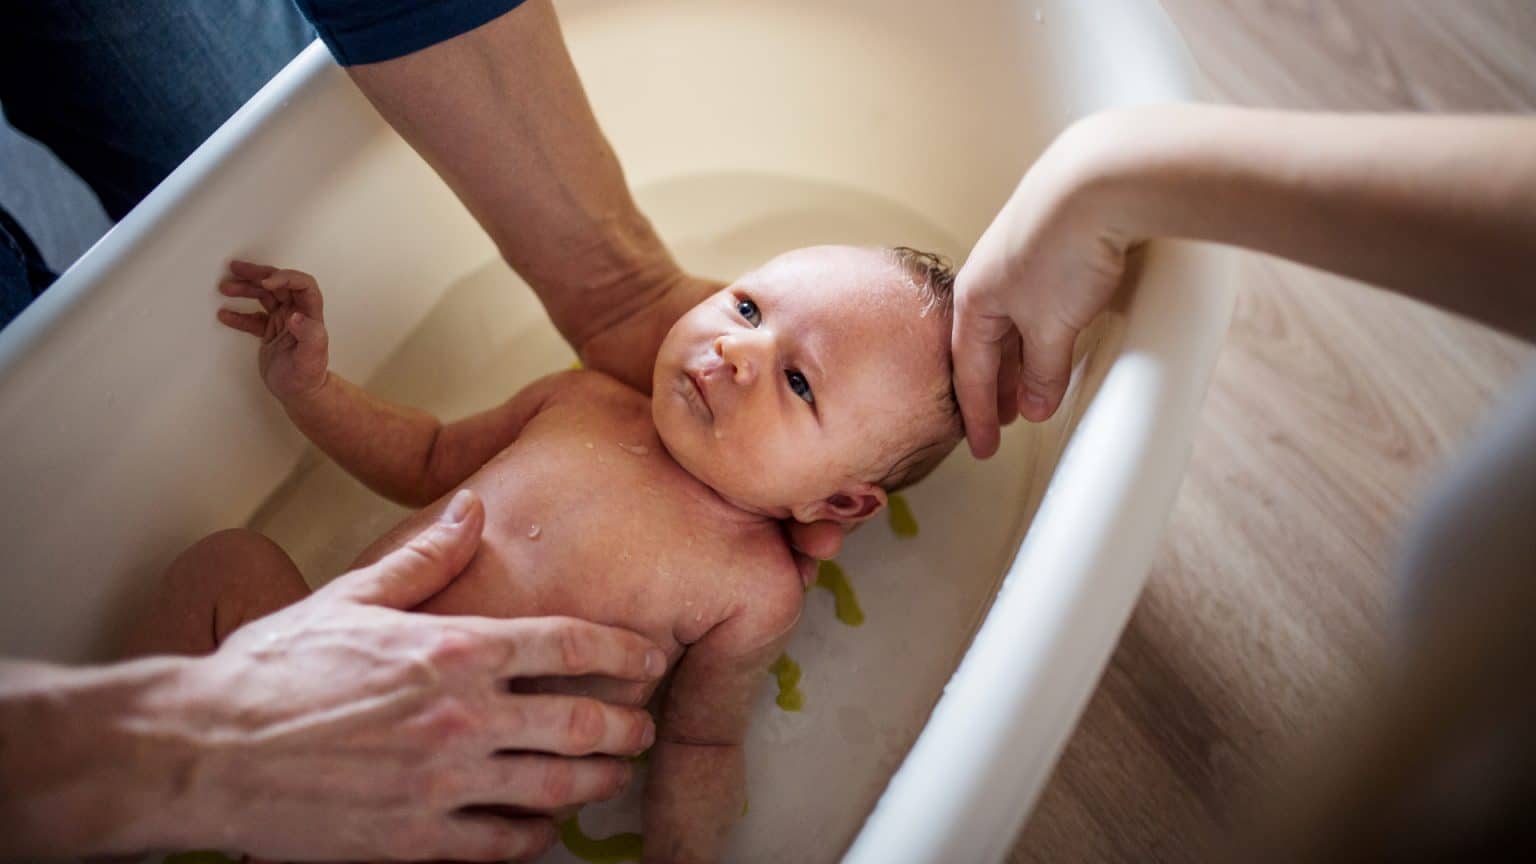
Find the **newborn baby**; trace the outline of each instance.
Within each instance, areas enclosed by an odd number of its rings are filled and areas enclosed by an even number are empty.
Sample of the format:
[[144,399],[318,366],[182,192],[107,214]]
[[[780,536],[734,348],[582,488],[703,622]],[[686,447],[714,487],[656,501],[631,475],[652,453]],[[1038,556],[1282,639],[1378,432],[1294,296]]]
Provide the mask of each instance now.
[[[304,273],[236,263],[222,293],[260,301],[264,312],[220,311],[221,322],[261,337],[260,372],[295,424],[333,459],[376,492],[402,503],[424,507],[363,551],[355,567],[383,557],[436,518],[458,488],[474,489],[487,512],[483,546],[462,576],[420,608],[429,612],[503,617],[565,615],[632,629],[658,643],[668,655],[671,685],[660,711],[644,810],[645,861],[716,861],[744,802],[743,740],[754,695],[800,614],[805,590],[779,520],[861,522],[882,510],[888,493],[926,476],[962,437],[949,364],[952,273],[940,258],[912,250],[825,246],[785,253],[698,304],[674,325],[658,351],[650,396],[594,371],[567,371],[538,380],[496,408],[451,424],[383,402],[327,370],[327,336],[318,286]],[[251,532],[222,532],[193,547],[171,568],[166,611],[215,644],[173,646],[182,651],[208,650],[237,626],[307,594],[304,581],[286,553]],[[586,679],[563,685],[610,701],[644,704],[650,686]],[[217,573],[258,573],[208,589]]]

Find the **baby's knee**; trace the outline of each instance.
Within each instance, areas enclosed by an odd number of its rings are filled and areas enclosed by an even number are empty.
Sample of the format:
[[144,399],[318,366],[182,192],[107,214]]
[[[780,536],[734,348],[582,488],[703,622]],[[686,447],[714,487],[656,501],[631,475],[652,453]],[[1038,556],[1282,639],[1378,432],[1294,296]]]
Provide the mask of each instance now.
[[196,542],[177,557],[166,573],[167,581],[200,582],[217,579],[226,579],[233,575],[269,568],[275,564],[287,565],[289,559],[278,545],[260,533],[246,529],[228,529],[211,534]]
[[245,529],[228,529],[209,535],[191,546],[176,559],[164,575],[164,587],[169,593],[185,597],[194,596],[216,599],[277,592],[285,595],[302,592],[302,578],[293,562],[278,544],[258,532]]
[[255,531],[228,530],[209,535],[183,551],[164,572],[144,620],[130,634],[124,647],[128,656],[145,656],[153,654],[201,654],[216,649],[225,635],[243,623],[300,599],[309,592],[297,568],[278,545]]

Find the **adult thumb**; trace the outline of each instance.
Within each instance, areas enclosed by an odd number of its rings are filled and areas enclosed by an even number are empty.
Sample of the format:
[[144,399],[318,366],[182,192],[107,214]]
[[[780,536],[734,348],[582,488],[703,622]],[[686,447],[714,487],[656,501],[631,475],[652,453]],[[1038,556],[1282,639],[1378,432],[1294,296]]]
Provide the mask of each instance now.
[[399,609],[408,609],[420,604],[451,583],[469,563],[479,546],[485,519],[483,504],[476,494],[468,490],[461,490],[453,498],[436,521],[421,531],[407,543],[369,566],[340,576],[329,587],[349,600]]

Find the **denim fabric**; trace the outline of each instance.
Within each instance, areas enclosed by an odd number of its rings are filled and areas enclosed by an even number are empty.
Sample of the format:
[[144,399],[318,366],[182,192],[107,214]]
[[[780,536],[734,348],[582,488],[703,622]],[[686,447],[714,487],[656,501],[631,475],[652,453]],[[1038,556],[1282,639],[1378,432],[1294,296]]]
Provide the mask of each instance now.
[[[13,126],[48,147],[92,188],[111,219],[119,220],[257,90],[315,37],[290,0],[28,0],[8,6],[0,32],[0,106]],[[18,270],[0,262],[0,326],[14,316],[11,305],[29,289],[16,281]],[[16,246],[0,238],[0,258],[14,255]]]
[[337,61],[343,65],[367,64],[391,59],[417,51],[474,29],[506,13],[521,4],[524,0],[294,0],[314,26]]
[[54,280],[55,276],[48,268],[42,256],[26,233],[4,210],[0,208],[0,328],[14,318]]
[[7,9],[5,27],[0,29],[0,103],[13,126],[49,147],[94,189],[111,219],[118,220],[314,37],[289,0],[30,0]]

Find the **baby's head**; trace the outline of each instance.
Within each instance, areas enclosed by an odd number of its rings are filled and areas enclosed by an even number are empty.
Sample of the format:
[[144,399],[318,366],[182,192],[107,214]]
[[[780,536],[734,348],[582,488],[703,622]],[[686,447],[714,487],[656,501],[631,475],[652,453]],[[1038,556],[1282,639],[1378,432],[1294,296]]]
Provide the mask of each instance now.
[[671,329],[659,351],[653,379],[652,415],[663,443],[680,465],[734,504],[783,518],[859,522],[882,509],[888,493],[914,483],[932,470],[964,435],[951,383],[950,340],[953,272],[941,258],[912,250],[820,245],[782,254],[694,307]]

